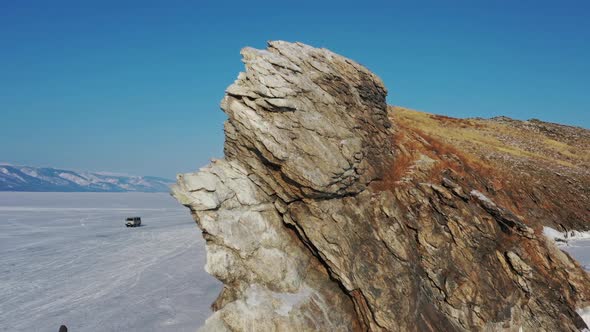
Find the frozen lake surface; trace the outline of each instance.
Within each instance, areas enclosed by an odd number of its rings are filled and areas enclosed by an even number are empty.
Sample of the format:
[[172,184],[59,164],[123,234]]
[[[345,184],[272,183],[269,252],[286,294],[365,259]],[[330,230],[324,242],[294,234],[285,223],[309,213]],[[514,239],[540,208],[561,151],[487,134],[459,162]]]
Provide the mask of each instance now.
[[544,235],[551,239],[555,240],[556,245],[561,249],[569,253],[573,258],[577,260],[586,271],[590,271],[590,231],[575,231],[561,232],[549,227],[544,227],[543,230]]
[[577,240],[571,241],[566,245],[560,245],[559,248],[569,253],[573,258],[577,260],[586,271],[590,272],[590,239],[581,239]]
[[[56,331],[62,323],[67,325],[70,331],[195,331],[211,313],[209,306],[221,289],[221,284],[203,270],[205,263],[205,246],[199,230],[191,218],[187,209],[179,205],[167,194],[123,193],[14,193],[0,192],[0,331]],[[123,221],[126,216],[142,216],[142,228],[126,228]]]

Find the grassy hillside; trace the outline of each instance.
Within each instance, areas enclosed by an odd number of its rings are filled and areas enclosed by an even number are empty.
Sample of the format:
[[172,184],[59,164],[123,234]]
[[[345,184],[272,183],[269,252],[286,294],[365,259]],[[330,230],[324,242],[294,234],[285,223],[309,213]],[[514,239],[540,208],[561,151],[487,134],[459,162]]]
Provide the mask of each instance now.
[[590,131],[582,128],[543,122],[538,120],[520,121],[504,117],[488,119],[459,119],[416,111],[405,108],[392,106],[388,109],[395,128],[394,140],[396,157],[386,177],[374,186],[389,190],[407,183],[441,183],[445,177],[456,178],[470,184],[470,190],[477,190],[493,197],[495,201],[517,214],[526,222],[534,226],[547,225],[564,230],[575,229],[590,229]]

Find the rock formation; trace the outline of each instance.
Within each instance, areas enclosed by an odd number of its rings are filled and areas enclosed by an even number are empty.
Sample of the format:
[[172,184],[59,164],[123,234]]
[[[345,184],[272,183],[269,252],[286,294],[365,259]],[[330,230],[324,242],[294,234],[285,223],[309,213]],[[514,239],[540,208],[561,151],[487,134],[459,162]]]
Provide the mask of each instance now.
[[501,188],[488,185],[489,174],[475,161],[445,143],[436,141],[426,134],[391,121],[393,109],[386,106],[386,90],[379,78],[361,65],[329,51],[297,43],[270,42],[266,50],[242,49],[246,69],[228,89],[220,107],[229,116],[225,126],[225,156],[195,173],[180,175],[172,191],[177,200],[189,208],[207,243],[207,271],[224,283],[223,290],[213,305],[215,313],[207,321],[203,331],[520,331],[576,331],[586,326],[575,310],[588,304],[590,279],[574,260],[562,252],[540,233],[540,223],[522,216],[505,204],[509,197]]

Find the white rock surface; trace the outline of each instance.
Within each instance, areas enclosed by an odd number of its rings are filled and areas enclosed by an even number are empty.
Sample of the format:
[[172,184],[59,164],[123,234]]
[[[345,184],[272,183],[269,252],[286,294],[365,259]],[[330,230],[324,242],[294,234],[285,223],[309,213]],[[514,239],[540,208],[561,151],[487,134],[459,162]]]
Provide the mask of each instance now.
[[[206,270],[231,288],[226,287],[214,306],[222,308],[208,319],[202,331],[272,331],[290,329],[308,331],[312,327],[318,330],[348,330],[353,324],[349,315],[350,305],[342,304],[348,300],[333,283],[315,283],[322,273],[311,262],[313,258],[284,226],[281,216],[269,196],[259,190],[239,163],[218,159],[195,174],[178,175],[178,184],[172,187],[173,194],[181,203],[190,207],[199,226],[203,230],[207,245],[207,259]],[[217,202],[215,208],[202,202]],[[321,314],[311,316],[308,312],[317,312]],[[207,190],[201,190],[207,185]]]

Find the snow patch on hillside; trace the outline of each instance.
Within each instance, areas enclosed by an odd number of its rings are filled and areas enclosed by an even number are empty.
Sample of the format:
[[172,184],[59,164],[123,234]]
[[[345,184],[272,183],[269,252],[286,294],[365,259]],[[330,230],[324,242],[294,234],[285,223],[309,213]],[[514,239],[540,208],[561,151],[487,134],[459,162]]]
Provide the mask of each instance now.
[[49,168],[39,168],[24,166],[15,166],[3,165],[0,169],[0,191],[31,191],[68,192],[123,192],[127,191],[148,192],[169,192],[169,185],[174,181],[162,178],[146,176],[147,177],[123,175],[111,173],[101,173],[81,172]]
[[555,241],[559,244],[567,245],[571,241],[590,239],[590,231],[577,231],[573,230],[564,232],[561,232],[550,227],[545,226],[543,229],[543,234],[547,237]]
[[79,185],[84,186],[85,186],[91,183],[90,181],[79,176],[73,175],[75,174],[65,173],[59,173],[59,176],[65,179],[73,182]]

